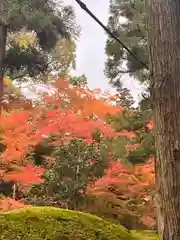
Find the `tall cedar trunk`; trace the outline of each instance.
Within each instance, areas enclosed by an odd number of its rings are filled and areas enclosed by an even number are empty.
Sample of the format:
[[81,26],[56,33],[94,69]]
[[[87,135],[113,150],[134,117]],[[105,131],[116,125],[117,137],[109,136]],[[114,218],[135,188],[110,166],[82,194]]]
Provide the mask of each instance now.
[[160,204],[158,214],[162,225],[158,227],[161,231],[161,239],[166,240],[180,240],[180,0],[146,0],[148,39],[152,75],[152,93],[154,117],[155,125],[157,157],[156,164],[157,193]]

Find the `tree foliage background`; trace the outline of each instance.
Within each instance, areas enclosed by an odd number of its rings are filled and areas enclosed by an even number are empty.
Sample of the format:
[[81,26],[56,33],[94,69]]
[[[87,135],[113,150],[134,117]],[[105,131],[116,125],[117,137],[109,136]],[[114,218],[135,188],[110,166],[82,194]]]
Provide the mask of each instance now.
[[[151,110],[142,111],[133,107],[134,102],[129,90],[124,87],[121,81],[121,77],[124,72],[130,72],[131,75],[148,84],[148,72],[144,69],[112,39],[108,39],[106,47],[107,58],[106,67],[106,74],[112,85],[116,87],[118,93],[114,95],[95,90],[89,90],[86,75],[74,76],[69,72],[76,66],[76,40],[79,34],[79,28],[75,21],[75,15],[72,8],[51,0],[40,1],[13,0],[15,1],[6,1],[1,18],[3,27],[7,29],[4,65],[6,84],[10,79],[22,82],[25,81],[34,83],[41,82],[49,83],[53,91],[43,95],[39,101],[31,101],[20,95],[7,93],[9,101],[3,104],[4,109],[0,121],[0,149],[1,153],[0,178],[0,189],[2,196],[0,206],[3,211],[14,208],[22,207],[27,204],[38,205],[48,205],[84,211],[96,214],[106,219],[124,224],[127,228],[148,228],[153,229],[155,225],[155,217],[153,196],[154,186],[154,178],[153,165],[156,155],[154,145],[154,136],[152,131]],[[108,26],[112,32],[122,39],[129,47],[135,53],[148,64],[147,57],[143,5],[143,1],[138,0],[133,3],[129,1],[110,0],[110,15]],[[118,20],[121,15],[129,20],[121,25]],[[127,69],[123,69],[123,61],[127,61]],[[36,90],[36,84],[32,89]]]
[[[6,51],[5,58],[3,63],[4,73],[10,77],[11,79],[22,80],[22,77],[31,76],[35,81],[35,77],[41,73],[46,74],[51,70],[55,70],[55,67],[62,68],[61,72],[68,72],[68,64],[74,66],[75,62],[74,58],[75,46],[74,42],[79,33],[79,28],[76,23],[73,8],[52,0],[44,1],[21,1],[15,0],[13,1],[4,1],[2,8],[1,19],[4,29],[6,29],[4,36],[6,43]],[[64,66],[57,64],[58,58],[63,58],[64,55]],[[67,56],[67,48],[69,48],[68,52],[69,56]],[[58,54],[57,49],[62,51]]]
[[[144,1],[142,0],[133,1],[127,0],[110,0],[110,4],[109,11],[110,14],[108,22],[108,27],[111,31],[116,36],[121,39],[132,52],[148,66],[148,59],[147,38],[145,22],[146,17],[145,14]],[[107,58],[105,70],[105,73],[111,84],[118,89],[122,87],[121,77],[126,73],[140,81],[140,83],[143,83],[146,89],[143,95],[144,97],[142,103],[141,102],[142,107],[146,109],[150,107],[149,98],[149,89],[150,85],[149,78],[149,71],[146,69],[124,49],[115,40],[110,37],[109,36],[106,45],[106,50]],[[148,97],[148,101],[144,101],[147,99]],[[126,66],[123,64],[126,63]]]

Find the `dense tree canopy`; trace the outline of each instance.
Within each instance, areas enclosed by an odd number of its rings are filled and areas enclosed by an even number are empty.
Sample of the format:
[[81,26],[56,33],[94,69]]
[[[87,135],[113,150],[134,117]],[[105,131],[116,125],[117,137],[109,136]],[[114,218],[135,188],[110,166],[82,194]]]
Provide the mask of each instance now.
[[[22,201],[27,204],[59,206],[72,209],[77,209],[94,213],[109,219],[119,221],[130,228],[133,226],[143,226],[154,227],[154,220],[155,216],[146,212],[146,210],[151,212],[150,207],[152,199],[148,197],[149,193],[148,190],[138,192],[142,187],[140,181],[144,182],[143,184],[153,190],[153,165],[149,164],[148,159],[154,154],[148,144],[152,139],[150,134],[151,130],[147,127],[149,117],[142,116],[136,109],[126,110],[121,106],[116,104],[118,99],[117,95],[113,96],[96,91],[92,91],[79,85],[72,86],[69,81],[60,80],[53,86],[57,89],[52,96],[45,95],[44,100],[36,106],[29,105],[26,110],[21,108],[12,110],[8,113],[4,112],[1,119],[2,143],[3,148],[1,156],[2,160],[2,175],[3,185],[7,181],[14,181],[16,188],[16,199]],[[127,174],[123,175],[126,163],[132,164],[145,163],[145,165],[138,168],[127,168]],[[127,197],[132,201],[138,201],[136,210],[127,207]],[[121,186],[121,180],[125,186],[135,184],[134,189],[129,189],[129,193],[125,193]],[[118,205],[118,217],[111,208],[106,208],[106,204]],[[116,200],[121,194],[123,197],[118,203]],[[143,177],[142,172],[148,169],[147,173]],[[131,223],[127,224],[129,217],[131,218]],[[112,187],[116,189],[112,194],[111,190]],[[102,209],[98,207],[103,206],[102,202],[106,203]],[[133,182],[134,175],[138,179]],[[97,191],[95,186],[102,188]],[[96,212],[97,207],[99,208],[99,212]],[[14,193],[11,193],[6,196],[10,196]],[[128,179],[132,175],[132,180]],[[144,204],[141,208],[141,203]]]
[[[13,79],[20,80],[24,77],[33,77],[40,74],[44,74],[51,69],[56,67],[60,71],[67,72],[70,65],[74,66],[74,42],[79,33],[79,29],[75,21],[75,15],[71,6],[66,6],[53,0],[43,1],[40,0],[35,2],[29,1],[20,1],[3,1],[1,11],[1,17],[3,33],[2,38],[4,38],[4,43],[1,44],[1,49],[2,66],[0,66],[3,75],[5,74],[9,76]],[[67,56],[65,48],[69,48],[67,52],[72,54]],[[62,68],[62,63],[58,62],[63,60],[64,68]],[[57,54],[57,47],[61,53]],[[57,45],[62,46],[60,49]]]
[[[110,15],[109,19],[108,24],[109,29],[127,45],[131,51],[137,55],[141,60],[148,64],[147,38],[146,34],[145,21],[144,1],[140,0],[136,1],[122,0],[110,0]],[[124,49],[112,38],[108,38],[106,46],[106,51],[108,58],[106,64],[106,70],[105,70],[107,77],[111,80],[112,84],[117,84],[123,74],[127,72],[134,76],[142,82],[148,80],[148,73],[146,69]],[[125,60],[127,63],[127,71],[122,67]],[[124,17],[127,21],[121,21],[120,17]]]
[[[147,35],[145,23],[145,14],[144,1],[140,0],[135,1],[123,0],[111,0],[109,10],[110,14],[108,23],[108,27],[114,35],[121,39],[124,44],[142,61],[148,66],[149,65],[148,60]],[[129,53],[115,40],[109,37],[106,44],[106,49],[107,59],[105,65],[105,73],[110,82],[117,90],[121,88],[122,85],[121,78],[124,74],[128,74],[133,77],[134,77],[144,84],[146,91],[142,94],[143,98],[141,104],[142,109],[147,109],[151,108],[149,99],[150,75],[149,71]]]

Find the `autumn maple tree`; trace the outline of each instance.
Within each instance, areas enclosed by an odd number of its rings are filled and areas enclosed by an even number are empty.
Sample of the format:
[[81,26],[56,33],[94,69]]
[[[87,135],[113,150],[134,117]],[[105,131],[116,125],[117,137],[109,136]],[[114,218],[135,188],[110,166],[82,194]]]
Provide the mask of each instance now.
[[118,221],[125,225],[130,229],[145,226],[149,228],[154,228],[156,223],[155,218],[155,206],[153,201],[154,181],[154,162],[152,158],[145,164],[138,165],[133,166],[133,165],[128,166],[119,162],[115,161],[111,161],[107,170],[106,171],[104,176],[96,181],[88,187],[88,193],[92,196],[96,196],[93,203],[96,207],[89,208],[91,212],[98,214],[96,215],[105,216],[109,219]]
[[[93,92],[87,90],[74,88],[70,87],[66,81],[60,80],[56,85],[56,90],[54,96],[45,96],[43,101],[36,106],[22,111],[21,109],[4,112],[1,118],[1,143],[4,148],[4,150],[1,155],[2,163],[1,172],[4,179],[13,175],[13,181],[15,178],[15,172],[17,175],[17,180],[22,180],[19,175],[19,170],[22,172],[28,170],[27,173],[29,173],[30,165],[33,169],[34,162],[28,158],[28,154],[32,152],[38,144],[42,143],[46,139],[53,135],[56,135],[55,141],[51,140],[51,144],[56,145],[71,141],[75,138],[82,138],[87,142],[93,142],[93,135],[98,129],[103,136],[112,137],[117,134],[111,127],[102,120],[102,117],[107,114],[113,114],[122,108],[117,109],[108,105],[107,103],[97,99],[93,96]],[[32,182],[32,176],[29,174],[23,176],[29,177]],[[99,114],[98,120],[96,119]]]
[[[149,118],[145,119],[140,113],[133,110],[126,111],[123,107],[115,105],[117,98],[111,95],[102,93],[98,90],[92,91],[88,89],[70,85],[69,82],[61,79],[54,84],[54,94],[44,96],[41,102],[33,106],[33,104],[24,104],[21,98],[21,107],[10,108],[11,104],[9,104],[8,111],[4,110],[1,119],[1,143],[2,147],[1,160],[1,179],[4,183],[12,181],[16,187],[11,194],[16,200],[20,201],[20,207],[22,202],[37,205],[49,205],[58,206],[92,212],[111,219],[117,219],[124,224],[126,224],[125,217],[135,222],[138,218],[138,223],[144,225],[154,226],[155,218],[153,201],[150,197],[149,190],[153,190],[154,184],[153,161],[149,161],[144,165],[130,166],[126,166],[125,162],[137,163],[137,152],[141,146],[141,154],[147,140],[145,139],[151,135],[151,130],[149,126]],[[148,150],[146,157],[148,159],[153,151]],[[96,213],[97,206],[101,206],[100,211]],[[134,152],[136,153],[136,161],[132,161],[135,157]],[[6,200],[2,200],[4,205]],[[7,209],[7,204],[3,206]],[[25,107],[23,110],[23,103]]]
[[130,228],[156,228],[156,215],[154,195],[155,189],[154,180],[154,159],[156,156],[154,142],[154,136],[152,131],[153,127],[152,116],[151,111],[142,112],[139,110],[131,110],[125,109],[119,114],[108,117],[107,121],[118,131],[123,131],[129,137],[122,143],[122,138],[118,139],[112,138],[115,145],[113,149],[113,155],[118,153],[118,158],[120,161],[115,160],[114,155],[111,159],[107,170],[103,177],[88,187],[88,190],[90,195],[95,197],[93,204],[89,206],[89,211],[105,217],[109,219],[118,221]]

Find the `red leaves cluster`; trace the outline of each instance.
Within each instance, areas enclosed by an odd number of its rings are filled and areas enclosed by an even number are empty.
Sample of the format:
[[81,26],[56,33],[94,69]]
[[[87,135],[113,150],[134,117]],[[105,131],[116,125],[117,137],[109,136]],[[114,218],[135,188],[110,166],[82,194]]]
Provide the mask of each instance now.
[[[39,176],[36,178],[36,169],[31,164],[31,171],[29,168],[29,161],[26,157],[28,153],[32,151],[35,146],[41,142],[51,134],[58,134],[59,136],[57,142],[59,144],[63,141],[68,141],[74,138],[83,138],[88,142],[93,142],[92,134],[96,129],[100,130],[105,137],[112,137],[117,136],[121,133],[116,133],[111,127],[104,122],[103,117],[109,114],[114,114],[120,111],[121,109],[107,103],[107,99],[103,97],[97,98],[93,92],[86,89],[82,89],[72,88],[67,81],[61,81],[56,82],[56,90],[53,96],[45,96],[43,101],[36,107],[32,107],[23,111],[20,109],[3,113],[0,122],[0,129],[2,133],[1,139],[2,137],[1,143],[6,147],[5,151],[1,154],[2,164],[5,168],[12,168],[12,164],[21,166],[24,171],[19,173],[16,169],[3,176],[9,179],[27,182],[29,183],[28,179],[32,178],[32,182],[39,181]],[[96,116],[95,120],[92,116]]]
[[147,164],[132,166],[127,166],[122,163],[118,161],[118,162],[111,161],[105,175],[102,179],[97,180],[93,185],[92,191],[96,191],[97,193],[103,186],[103,188],[110,184],[115,184],[117,183],[121,185],[122,189],[122,191],[125,191],[127,195],[127,191],[128,189],[130,194],[134,194],[145,197],[145,192],[144,192],[147,187],[155,185],[154,184],[154,162],[151,158]]
[[[99,129],[105,137],[127,136],[131,137],[135,137],[135,133],[125,131],[115,132],[110,125],[106,124],[104,120],[105,116],[119,113],[123,109],[120,107],[116,107],[109,103],[115,98],[110,98],[109,95],[105,95],[85,89],[72,88],[67,81],[61,81],[56,82],[55,89],[55,94],[51,96],[45,96],[43,101],[39,106],[35,107],[28,105],[28,109],[22,111],[21,109],[3,113],[0,122],[0,126],[2,134],[1,141],[6,147],[5,151],[0,155],[2,162],[3,168],[12,171],[6,171],[3,176],[4,180],[13,180],[19,183],[23,183],[26,187],[33,183],[42,181],[41,176],[46,169],[36,167],[26,158],[27,154],[33,150],[33,148],[51,134],[59,134],[56,144],[60,144],[63,141],[68,141],[74,138],[78,138],[82,137],[88,142],[93,142],[92,134],[95,130]],[[111,203],[112,208],[110,209],[111,213],[122,214],[138,215],[143,223],[154,222],[154,210],[153,203],[149,196],[148,190],[154,187],[154,183],[153,160],[145,165],[134,166],[126,166],[119,162],[111,161],[104,177],[98,180],[92,185],[88,187],[87,192],[90,195],[94,195],[98,196],[101,208],[103,198],[104,203]],[[10,199],[0,201],[0,206],[3,210],[22,207],[24,205],[11,199]],[[137,146],[126,146],[129,149]],[[148,127],[153,127],[151,122]],[[17,171],[17,165],[21,167]]]
[[105,122],[101,120],[92,120],[88,119],[76,114],[70,110],[52,110],[54,111],[49,111],[48,110],[46,119],[44,119],[44,123],[43,124],[45,127],[42,126],[41,130],[39,132],[40,136],[59,133],[63,134],[63,137],[68,136],[66,135],[73,137],[71,138],[76,138],[80,137],[84,138],[87,142],[89,142],[93,141],[92,137],[92,133],[97,129],[101,131],[102,134],[106,137],[111,137],[118,136],[119,133],[116,133],[109,125],[105,124]]
[[4,198],[0,199],[0,212],[6,212],[14,209],[18,209],[23,208],[28,206],[26,205],[24,205],[24,203],[20,201],[17,201],[11,198]]
[[24,167],[23,167],[18,171],[10,171],[10,172],[5,174],[4,179],[6,181],[10,181],[8,180],[14,181],[18,183],[23,184],[23,187],[27,187],[32,184],[37,183],[43,182],[43,179],[41,177],[45,170],[44,168],[39,168],[41,167],[34,166],[30,164],[28,164]]
[[36,132],[36,118],[35,120],[34,118],[32,122],[31,112],[29,111],[16,111],[18,112],[6,113],[2,114],[0,123],[0,127],[2,132],[2,138],[1,142],[4,146],[5,144],[6,150],[2,153],[1,157],[3,160],[4,164],[8,164],[9,163],[17,160],[21,162],[21,166],[23,163],[24,159],[28,152],[32,150],[33,146],[34,146],[38,143],[40,139],[38,139],[35,130]]
[[149,195],[149,191],[154,190],[154,185],[155,181],[154,176],[154,162],[151,158],[148,163],[144,165],[130,166],[126,166],[120,162],[116,162],[112,161],[109,166],[104,177],[98,180],[90,186],[88,187],[87,191],[89,195],[95,195],[97,198],[97,202],[99,202],[99,206],[104,205],[111,205],[112,207],[111,211],[115,211],[117,213],[126,215],[127,213],[131,216],[136,215],[145,226],[153,227],[155,223],[155,207],[153,201],[153,196]]
[[[31,107],[30,109],[22,111],[13,111],[9,113],[4,113],[1,118],[0,125],[3,136],[2,143],[6,146],[6,150],[1,156],[6,162],[20,160],[22,161],[29,151],[43,139],[43,135],[55,134],[59,133],[73,137],[83,137],[90,142],[92,133],[95,129],[99,129],[105,136],[110,137],[115,136],[115,132],[111,127],[104,123],[104,120],[99,118],[108,114],[114,114],[120,111],[122,109],[106,103],[103,98],[97,99],[92,92],[84,89],[79,89],[70,87],[67,81],[60,80],[56,84],[57,90],[53,96],[46,96],[43,103],[37,107]],[[88,117],[93,115],[98,116],[97,120],[88,120]],[[50,110],[49,107],[58,107],[58,110]]]
[[50,106],[53,105],[55,106],[68,105],[71,110],[73,110],[73,112],[77,112],[84,117],[88,117],[94,115],[99,117],[97,118],[102,118],[108,115],[113,115],[118,113],[122,111],[124,109],[120,106],[114,106],[112,103],[116,100],[112,101],[111,100],[112,95],[103,93],[99,90],[90,90],[86,88],[82,89],[84,88],[73,87],[69,85],[68,81],[60,79],[61,80],[56,81],[55,85],[55,89],[57,90],[53,96],[46,96],[45,99],[45,104]]

